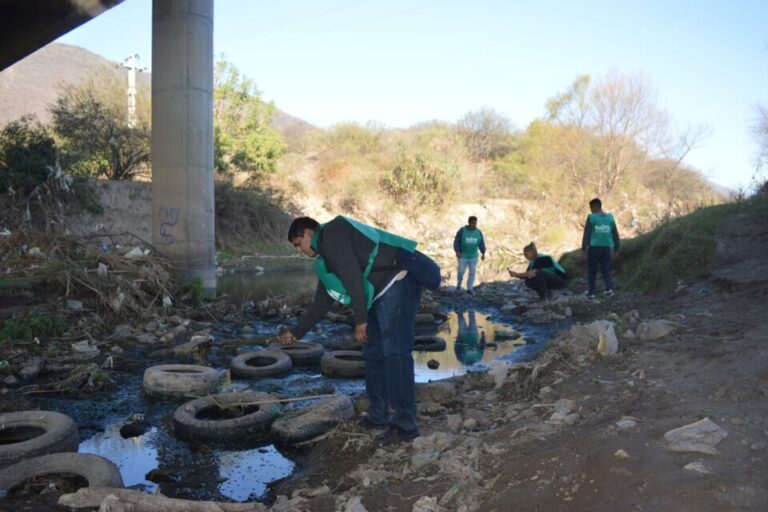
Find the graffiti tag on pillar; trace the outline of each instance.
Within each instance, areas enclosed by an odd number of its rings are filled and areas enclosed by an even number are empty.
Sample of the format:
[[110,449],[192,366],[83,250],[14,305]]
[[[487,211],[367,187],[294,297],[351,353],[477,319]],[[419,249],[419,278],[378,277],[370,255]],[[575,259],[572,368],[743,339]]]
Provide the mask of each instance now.
[[161,240],[159,244],[164,246],[173,244],[175,240],[173,233],[171,232],[175,227],[178,221],[179,208],[160,207],[159,211],[160,231]]

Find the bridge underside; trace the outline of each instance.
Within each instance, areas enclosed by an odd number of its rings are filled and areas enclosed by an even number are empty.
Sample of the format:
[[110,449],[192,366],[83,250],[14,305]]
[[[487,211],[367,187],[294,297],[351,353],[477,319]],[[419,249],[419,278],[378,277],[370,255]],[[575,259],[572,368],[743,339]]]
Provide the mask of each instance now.
[[0,0],[0,71],[12,65],[47,44],[123,1],[124,0]]

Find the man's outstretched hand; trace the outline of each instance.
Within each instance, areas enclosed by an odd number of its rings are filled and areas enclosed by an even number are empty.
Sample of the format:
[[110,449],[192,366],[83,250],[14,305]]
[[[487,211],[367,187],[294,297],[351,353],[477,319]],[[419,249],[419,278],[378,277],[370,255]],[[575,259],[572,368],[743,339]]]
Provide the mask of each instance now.
[[281,344],[288,345],[293,345],[297,340],[295,336],[288,330],[283,332],[278,336],[278,340]]
[[367,329],[367,323],[355,324],[354,334],[354,338],[358,343],[362,343],[366,342],[368,338],[366,333]]

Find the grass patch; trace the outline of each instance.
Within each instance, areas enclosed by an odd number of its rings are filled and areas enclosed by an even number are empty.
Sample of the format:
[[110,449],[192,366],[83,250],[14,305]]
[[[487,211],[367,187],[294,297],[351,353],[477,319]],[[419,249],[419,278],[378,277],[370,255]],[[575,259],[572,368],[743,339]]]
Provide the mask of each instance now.
[[[749,201],[725,204],[701,208],[688,215],[667,221],[648,233],[622,242],[620,256],[614,265],[614,273],[620,277],[622,287],[645,292],[674,287],[678,279],[688,280],[704,277],[710,272],[715,253],[717,232],[727,223],[732,222],[737,218],[765,218],[768,214],[768,198],[754,198]],[[571,276],[586,276],[586,266],[581,256],[581,251],[573,251],[565,254],[561,262]]]
[[5,322],[0,330],[0,342],[8,342],[14,340],[30,340],[35,337],[44,336],[55,336],[61,333],[64,327],[64,323],[63,319],[55,315],[37,312],[32,312],[25,317],[18,319],[12,319]]

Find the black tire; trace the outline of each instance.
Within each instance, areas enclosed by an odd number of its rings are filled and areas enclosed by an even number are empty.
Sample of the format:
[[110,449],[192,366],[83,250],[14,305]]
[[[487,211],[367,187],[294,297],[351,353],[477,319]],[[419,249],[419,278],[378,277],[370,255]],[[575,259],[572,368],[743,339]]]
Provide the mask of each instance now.
[[310,342],[298,342],[292,345],[285,345],[277,343],[269,345],[267,349],[273,351],[281,351],[287,354],[291,359],[293,366],[310,366],[319,362],[325,350],[322,344]]
[[33,411],[23,411],[0,414],[0,467],[8,466],[22,460],[47,454],[63,452],[76,452],[79,445],[79,437],[77,425],[69,416],[57,412],[37,410]]
[[284,444],[294,444],[311,439],[326,432],[337,425],[341,421],[350,419],[355,416],[353,403],[349,397],[341,395],[323,401],[308,407],[293,411],[278,419],[272,425],[271,430],[278,441]]
[[447,345],[446,341],[442,338],[438,336],[416,336],[414,339],[413,351],[420,351],[437,352],[446,350]]
[[415,323],[420,324],[430,324],[434,323],[435,319],[434,315],[433,315],[429,313],[417,313],[415,319]]
[[497,341],[518,340],[522,336],[519,332],[514,329],[497,329],[494,333],[494,339]]
[[260,350],[258,351],[247,352],[232,359],[230,367],[232,375],[239,378],[256,379],[278,376],[283,375],[291,371],[292,367],[291,359],[284,351]]
[[363,359],[362,352],[349,350],[339,350],[324,353],[321,360],[321,373],[326,376],[340,378],[357,378],[364,377],[365,364]]
[[0,492],[7,492],[31,479],[48,475],[76,475],[86,480],[88,487],[112,487],[123,488],[124,484],[119,470],[116,465],[104,458],[96,455],[76,453],[56,453],[32,458],[17,463],[0,470]]
[[242,392],[240,393],[227,393],[209,396],[191,401],[177,408],[173,416],[174,431],[177,437],[188,439],[213,440],[227,442],[240,442],[247,441],[256,434],[268,432],[273,421],[283,413],[278,403],[264,404],[254,404],[254,402],[275,401],[276,397],[267,393],[253,392]]
[[179,398],[201,396],[217,392],[222,382],[229,379],[229,371],[199,365],[181,364],[157,365],[146,369],[143,378],[143,389],[149,396],[164,398]]

